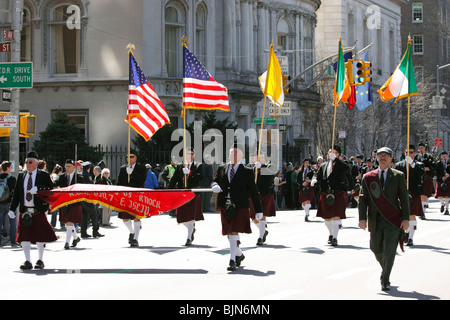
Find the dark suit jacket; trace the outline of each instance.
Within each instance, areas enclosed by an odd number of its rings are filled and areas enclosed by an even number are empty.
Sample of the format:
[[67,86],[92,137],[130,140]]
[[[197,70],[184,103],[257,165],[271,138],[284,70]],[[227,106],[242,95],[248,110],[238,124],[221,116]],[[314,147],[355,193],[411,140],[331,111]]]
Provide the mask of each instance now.
[[326,192],[330,186],[333,192],[341,191],[348,191],[348,172],[350,169],[348,165],[337,158],[335,158],[333,166],[332,173],[327,178],[327,171],[328,161],[321,164],[315,176],[320,187],[321,192]]
[[[436,163],[435,168],[436,178],[437,182],[442,183],[443,183],[443,178],[445,177],[446,171],[448,169],[444,169],[444,162],[445,161],[441,160],[440,161]],[[447,160],[447,164],[446,168],[449,168],[450,166],[450,160]]]
[[[65,172],[59,175],[59,180],[58,178],[57,186],[62,187],[60,188],[68,187],[67,180],[67,176],[69,175]],[[76,183],[84,183],[84,180],[82,175],[76,172],[75,172],[73,177],[70,183],[70,185],[72,185]],[[75,175],[77,175],[77,180],[75,183]]]
[[194,161],[190,167],[191,172],[187,177],[187,187],[185,187],[185,176],[186,176],[183,172],[184,164],[177,165],[177,166],[173,175],[169,182],[168,189],[175,189],[173,188],[186,189],[197,188],[203,178],[202,171],[203,164]]
[[[25,176],[28,172],[27,171],[19,173],[14,191],[14,194],[10,206],[10,210],[15,211],[19,205],[19,212],[22,213],[26,211],[24,205],[24,198],[26,191],[23,185]],[[37,169],[36,180],[35,178],[34,186],[36,186],[38,190],[46,190],[53,189],[53,184],[50,177],[48,172]],[[34,200],[35,210],[40,213],[46,212],[50,206],[36,195],[34,195]]]
[[[409,191],[413,194],[424,194],[423,183],[423,176],[425,172],[423,163],[415,161],[415,166],[413,169],[410,165],[409,170]],[[406,162],[407,161],[403,160],[396,163],[393,168],[403,172],[406,180],[407,171]]]
[[262,206],[257,186],[255,183],[255,177],[252,169],[240,164],[231,182],[228,181],[228,172],[230,165],[227,163],[219,166],[215,176],[213,184],[216,183],[220,186],[223,192],[219,193],[217,205],[220,207],[225,207],[226,199],[229,190],[232,200],[238,208],[249,208],[250,204],[249,200],[251,197],[256,213],[263,213]]
[[127,186],[139,188],[144,188],[145,182],[147,175],[146,171],[147,172],[146,168],[138,163],[136,163],[133,171],[131,175],[130,176],[130,180],[128,183],[128,174],[126,170],[127,165],[122,166],[120,169],[118,178],[117,185]]
[[[386,175],[386,180],[383,188],[383,192],[386,198],[395,206],[399,209],[402,216],[402,220],[409,220],[409,195],[406,186],[406,180],[404,174],[400,171],[389,168]],[[359,220],[368,220],[368,224],[369,232],[374,232],[376,229],[376,219],[378,211],[370,196],[368,186],[366,185],[364,176],[363,175],[358,203],[359,216]]]

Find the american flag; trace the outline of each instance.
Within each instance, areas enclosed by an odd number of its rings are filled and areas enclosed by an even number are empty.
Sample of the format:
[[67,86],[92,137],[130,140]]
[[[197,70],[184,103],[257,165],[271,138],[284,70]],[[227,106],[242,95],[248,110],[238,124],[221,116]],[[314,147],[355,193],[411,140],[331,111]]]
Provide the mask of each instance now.
[[184,108],[209,110],[218,109],[226,111],[229,111],[229,101],[226,87],[213,79],[213,78],[194,55],[184,46],[184,67],[183,90],[183,104]]
[[132,53],[129,54],[130,59],[129,74],[129,89],[127,115],[126,121],[129,121],[131,126],[138,133],[147,141],[150,139],[155,132],[166,124],[170,122],[169,118],[165,109],[157,94],[138,65]]

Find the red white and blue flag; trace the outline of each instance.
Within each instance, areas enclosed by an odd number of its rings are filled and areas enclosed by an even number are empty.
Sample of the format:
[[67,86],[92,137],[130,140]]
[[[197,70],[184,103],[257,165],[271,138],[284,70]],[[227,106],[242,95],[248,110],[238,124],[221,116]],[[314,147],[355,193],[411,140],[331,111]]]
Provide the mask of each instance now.
[[225,111],[229,111],[229,102],[227,90],[225,86],[215,80],[192,53],[184,45],[184,67],[183,90],[183,108],[210,110],[218,109]]
[[170,123],[169,117],[164,107],[157,94],[138,65],[132,53],[129,53],[129,89],[127,113],[127,117],[125,121],[129,122],[131,126],[138,133],[147,141],[152,137],[155,132],[166,124]]

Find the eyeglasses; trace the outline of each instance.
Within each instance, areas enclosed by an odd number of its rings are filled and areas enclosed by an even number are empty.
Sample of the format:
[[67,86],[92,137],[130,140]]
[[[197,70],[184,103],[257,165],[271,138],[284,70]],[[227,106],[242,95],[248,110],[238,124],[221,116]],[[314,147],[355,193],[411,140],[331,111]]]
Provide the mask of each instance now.
[[128,157],[132,158],[135,158],[135,155],[131,155]]
[[35,162],[31,160],[29,161],[24,162],[27,164],[32,164]]

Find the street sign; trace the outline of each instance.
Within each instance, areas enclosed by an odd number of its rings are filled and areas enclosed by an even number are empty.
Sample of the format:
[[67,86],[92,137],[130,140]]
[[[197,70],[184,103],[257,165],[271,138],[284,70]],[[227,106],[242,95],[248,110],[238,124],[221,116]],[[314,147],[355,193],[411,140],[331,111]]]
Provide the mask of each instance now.
[[[272,118],[266,118],[265,116],[264,120],[264,124],[272,124],[276,123],[276,119]],[[261,124],[262,118],[260,117],[256,118],[254,118],[253,121],[254,124]]]
[[11,51],[11,43],[7,42],[9,43],[0,43],[0,53],[9,52]]
[[[276,116],[291,116],[291,106],[290,101],[285,101],[283,104],[282,108],[278,107],[277,108],[277,112]],[[269,105],[269,116],[275,116],[275,104],[272,103],[272,101]]]
[[435,147],[441,147],[443,146],[442,137],[436,137],[435,140]]
[[0,115],[0,128],[16,128],[17,126],[17,116],[11,115]]
[[443,109],[443,102],[445,97],[443,96],[433,96],[432,99],[432,107],[431,105],[430,109]]
[[33,62],[13,62],[11,63],[0,63],[0,88],[33,88]]
[[2,35],[3,35],[3,39],[6,40],[13,40],[14,38],[14,31],[12,30],[3,30]]
[[2,102],[9,103],[11,100],[11,90],[2,90]]

